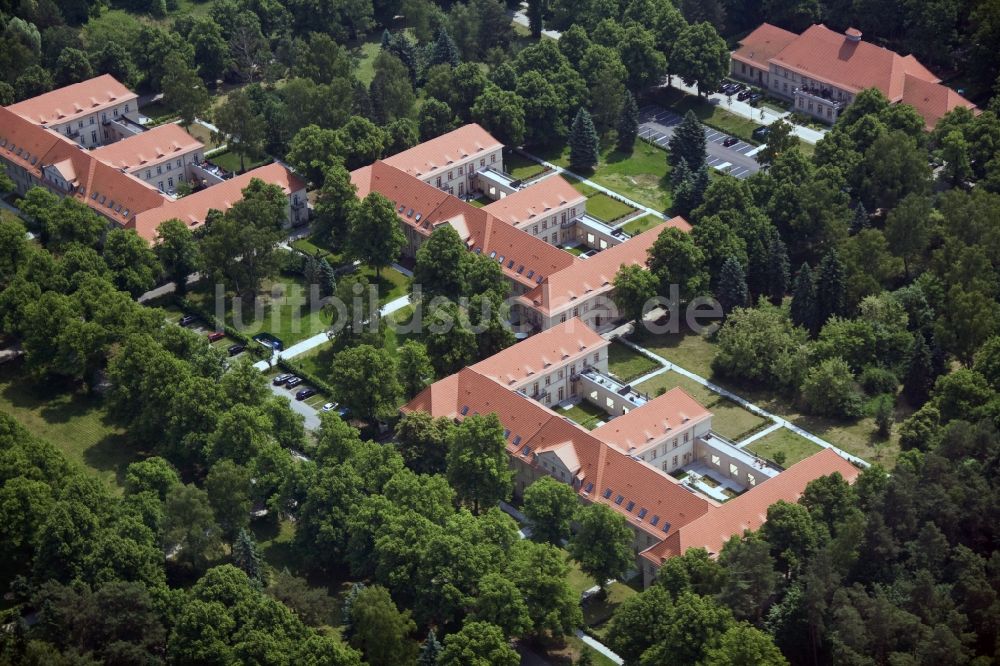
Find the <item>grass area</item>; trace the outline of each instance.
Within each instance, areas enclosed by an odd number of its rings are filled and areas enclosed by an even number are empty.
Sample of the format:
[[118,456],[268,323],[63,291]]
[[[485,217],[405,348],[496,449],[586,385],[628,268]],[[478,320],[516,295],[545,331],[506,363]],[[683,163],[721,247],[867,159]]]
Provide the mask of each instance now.
[[605,411],[585,400],[584,400],[566,410],[559,410],[560,414],[572,420],[581,426],[589,430],[596,428],[600,423],[608,420],[609,416]]
[[478,208],[482,208],[489,204],[493,202],[489,197],[484,195],[468,201],[469,204]]
[[668,371],[636,386],[637,390],[655,397],[661,388],[667,390],[678,387],[684,390],[713,414],[711,429],[724,437],[737,442],[767,425],[769,421],[744,409],[734,402],[713,392],[685,376],[673,371]]
[[637,343],[659,356],[688,370],[704,377],[712,376],[711,362],[717,351],[715,345],[706,338],[685,328],[681,333],[675,333],[653,335],[648,333]]
[[776,453],[780,451],[784,453],[785,459],[782,466],[787,467],[821,450],[819,446],[784,427],[746,446],[746,450],[773,461]]
[[651,359],[618,342],[613,342],[609,347],[609,354],[608,365],[609,371],[622,381],[627,383],[652,371],[660,366]]
[[354,74],[360,81],[366,85],[370,84],[374,77],[374,61],[380,51],[381,36],[379,32],[376,38],[358,45],[351,49],[352,56],[357,59],[354,69]]
[[382,305],[409,293],[412,280],[392,267],[382,269],[378,278],[376,278],[375,269],[364,265],[357,274],[365,276],[371,284],[376,285],[378,289],[379,303]]
[[603,599],[592,598],[583,604],[584,623],[589,627],[591,632],[603,642],[606,638],[607,624],[614,612],[621,603],[630,597],[638,594],[638,590],[627,584],[617,581],[608,586],[607,597]]
[[633,236],[637,235],[661,223],[663,220],[653,215],[645,215],[629,222],[622,227],[623,231]]
[[523,180],[531,178],[540,174],[546,170],[544,166],[517,153],[506,151],[503,157],[505,171],[515,178]]
[[[210,161],[228,172],[241,173],[241,165],[240,156],[233,152],[227,151],[211,157]],[[256,160],[248,156],[244,158],[243,163],[247,171],[267,163],[269,159],[265,158]]]
[[637,209],[609,196],[606,194],[599,192],[594,194],[587,199],[586,206],[587,212],[591,215],[606,222],[611,222],[631,213]]
[[199,123],[195,122],[190,125],[187,129],[188,133],[205,145],[206,152],[218,148],[220,144],[213,140],[211,130]]
[[166,103],[163,99],[143,105],[140,109],[141,114],[151,119],[173,118],[178,116],[178,111],[173,105]]
[[333,265],[341,263],[338,257],[332,253],[329,249],[316,244],[311,238],[300,238],[290,243],[291,247],[309,255],[327,258]]
[[754,144],[759,143],[751,137],[753,130],[760,126],[760,124],[732,113],[699,97],[688,94],[673,88],[663,90],[658,96],[658,101],[681,115],[685,115],[688,110],[693,111],[700,121],[706,125]]
[[571,254],[575,256],[580,256],[589,249],[584,245],[579,245],[571,247],[564,247],[563,249]]
[[21,363],[16,361],[0,366],[0,411],[13,417],[32,434],[53,444],[70,460],[83,466],[85,470],[103,481],[116,490],[120,490],[127,465],[142,458],[141,453],[127,444],[124,431],[108,417],[98,397],[77,392],[61,392],[53,387],[33,385],[24,380]]
[[[581,175],[638,203],[660,210],[668,210],[672,201],[669,184],[666,151],[642,141],[637,141],[631,153],[620,152],[612,143],[601,150],[599,163],[592,173],[585,173]],[[569,150],[567,146],[560,150],[552,150],[540,155],[546,160],[563,167],[568,167]],[[592,192],[581,190],[587,197]]]

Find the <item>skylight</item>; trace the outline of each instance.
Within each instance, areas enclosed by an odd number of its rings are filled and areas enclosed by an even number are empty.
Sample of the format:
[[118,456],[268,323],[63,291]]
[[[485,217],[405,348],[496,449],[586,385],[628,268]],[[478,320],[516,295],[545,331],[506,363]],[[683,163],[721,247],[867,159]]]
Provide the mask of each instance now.
[[649,511],[645,508],[640,508],[639,512],[638,517],[640,520],[644,518],[648,512]]
[[512,443],[516,446],[520,444],[522,439],[520,435],[516,435]]
[[624,498],[623,495],[620,494],[616,497],[615,502],[617,505],[621,505]]
[[592,482],[588,483],[584,490],[585,493],[588,494],[592,492],[594,488],[594,484],[595,483]]
[[470,408],[466,405],[462,407],[461,411],[461,415],[465,416],[466,415],[468,414],[469,409]]
[[669,522],[665,521],[664,522],[662,529],[663,532],[669,532],[671,525]]
[[631,512],[632,512],[635,506],[635,502],[634,501],[630,501],[627,505],[626,507],[626,511]]
[[651,520],[650,522],[652,526],[656,526],[661,518],[657,515],[654,515]]
[[609,487],[604,491],[603,496],[605,499],[609,499],[611,497],[612,491]]

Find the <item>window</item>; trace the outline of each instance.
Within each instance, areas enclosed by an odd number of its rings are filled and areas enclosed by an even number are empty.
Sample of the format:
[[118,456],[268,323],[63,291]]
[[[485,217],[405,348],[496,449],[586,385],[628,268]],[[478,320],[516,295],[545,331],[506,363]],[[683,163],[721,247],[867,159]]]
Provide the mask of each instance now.
[[83,128],[84,124],[82,120],[78,121],[78,128]]
[[738,467],[734,464],[730,463],[729,467],[729,471],[731,475],[736,476],[739,472]]
[[626,507],[626,511],[628,512],[632,512],[635,506],[635,502],[630,500]]
[[168,178],[168,186],[172,188],[174,185],[174,181],[173,177],[169,177],[171,178]]
[[558,379],[562,380],[564,376],[564,370],[562,369],[561,368],[558,372]]
[[548,221],[547,219],[542,221],[542,228],[543,230],[548,228]]
[[545,377],[545,386],[549,386],[550,385],[551,375]]
[[595,353],[593,358],[595,363],[599,362],[600,360],[600,352],[596,352],[598,353]]
[[751,486],[754,486],[756,482],[755,480],[755,476],[753,474],[749,473],[747,475],[748,484]]
[[442,181],[441,177],[437,177],[436,180],[436,185],[437,187],[441,187],[442,183]]
[[576,209],[575,207],[571,209],[571,216],[576,217]]
[[458,174],[461,175],[459,176],[464,175],[464,166],[460,166],[458,169]]
[[163,181],[159,181],[158,184],[158,189],[161,191],[165,190],[164,189]]
[[674,438],[673,443],[672,445],[674,449],[676,449],[678,445],[678,439],[676,438]]
[[182,164],[182,160],[180,159],[179,158],[176,162],[176,166],[177,168],[181,168]]
[[96,143],[98,142],[97,133],[96,131],[92,131],[91,134],[92,143]]
[[616,506],[617,505],[621,505],[621,504],[624,499],[623,495],[619,494],[615,499]]
[[542,238],[543,242],[548,242],[548,235],[544,235]]
[[661,466],[662,470],[662,471],[667,472],[671,471],[667,461],[664,461]]
[[94,118],[93,116],[89,118],[89,125],[94,125],[95,123],[95,116]]
[[448,173],[448,180],[452,180],[453,178],[453,171],[450,170]]
[[113,111],[114,117],[118,118],[119,112],[117,108],[116,107]]
[[485,158],[481,159],[480,160],[480,167],[485,167]]
[[721,466],[721,460],[719,456],[714,454],[711,457],[711,463],[717,466]]
[[672,465],[675,469],[677,467],[678,463],[678,456],[676,455],[674,455],[672,459]]
[[684,443],[687,443],[689,440],[690,432],[685,432],[683,438]]
[[495,155],[491,155],[491,164],[496,162],[496,155],[494,154]]
[[539,391],[539,383],[535,382],[533,386],[533,395],[537,395]]
[[657,450],[655,447],[652,451],[651,460],[655,459],[657,456]]
[[146,169],[145,178],[147,179],[151,178],[151,170]]
[[129,112],[129,106],[127,103],[124,108],[124,110],[126,113]]
[[535,224],[534,226],[533,224],[533,228],[532,232],[536,237],[539,231],[539,228],[537,224]]
[[157,168],[157,173],[158,175],[162,174],[162,165],[157,165],[156,170]]

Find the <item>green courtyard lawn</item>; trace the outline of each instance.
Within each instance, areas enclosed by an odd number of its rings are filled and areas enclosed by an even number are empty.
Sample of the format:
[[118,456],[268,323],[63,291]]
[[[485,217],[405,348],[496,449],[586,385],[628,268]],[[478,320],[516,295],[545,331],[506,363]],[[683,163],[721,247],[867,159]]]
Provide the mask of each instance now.
[[570,419],[579,425],[589,430],[596,428],[600,422],[607,421],[609,417],[605,411],[585,400],[583,400],[566,410],[560,409],[557,410],[561,415]]
[[482,208],[493,202],[488,196],[482,195],[482,196],[472,199],[468,201],[469,204],[478,208]]
[[98,397],[77,392],[68,392],[48,386],[37,387],[25,381],[22,362],[14,361],[0,367],[0,411],[13,417],[32,434],[53,444],[72,462],[82,465],[86,471],[105,482],[116,491],[120,491],[126,467],[131,463],[142,458],[141,452],[128,445],[123,429],[108,417]]
[[523,180],[535,177],[545,171],[546,167],[517,153],[510,151],[505,151],[503,156],[504,170],[514,178]]
[[669,390],[679,386],[713,414],[712,430],[736,443],[771,423],[764,418],[744,409],[734,402],[713,392],[685,376],[673,371],[667,371],[636,386],[636,390],[649,394],[651,398],[656,396],[661,389]]
[[610,372],[623,382],[627,383],[659,368],[659,364],[655,361],[618,342],[613,342],[609,347],[608,367]]
[[[227,171],[234,173],[241,173],[240,156],[234,152],[228,151],[212,156],[209,161]],[[245,172],[270,162],[268,158],[255,159],[249,156],[244,156]]]
[[605,222],[611,222],[631,213],[638,209],[600,192],[598,192],[588,197],[586,204],[586,209],[589,214]]
[[775,453],[782,452],[786,455],[782,466],[786,468],[820,451],[822,447],[785,428],[781,428],[747,446],[746,450],[774,462]]
[[717,352],[716,346],[705,337],[689,330],[682,322],[682,333],[654,334],[648,333],[640,339],[632,338],[634,342],[663,358],[703,377],[710,378],[712,374],[711,362]]
[[663,222],[663,220],[651,214],[639,217],[630,221],[622,227],[622,230],[632,236],[637,235]]

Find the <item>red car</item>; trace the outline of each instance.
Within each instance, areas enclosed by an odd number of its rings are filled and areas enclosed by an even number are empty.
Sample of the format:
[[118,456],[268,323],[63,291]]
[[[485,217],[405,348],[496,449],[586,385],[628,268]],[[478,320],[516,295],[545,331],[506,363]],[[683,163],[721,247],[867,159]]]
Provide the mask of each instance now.
[[226,337],[224,332],[217,331],[215,332],[211,332],[207,334],[208,339],[211,344]]

